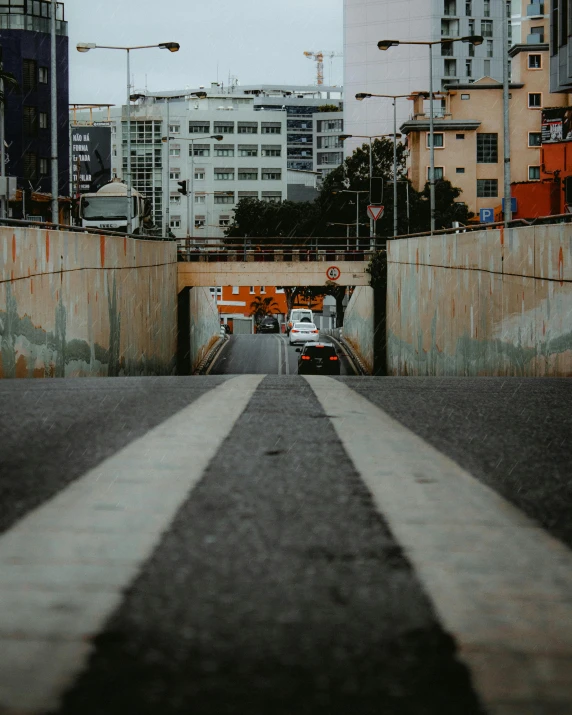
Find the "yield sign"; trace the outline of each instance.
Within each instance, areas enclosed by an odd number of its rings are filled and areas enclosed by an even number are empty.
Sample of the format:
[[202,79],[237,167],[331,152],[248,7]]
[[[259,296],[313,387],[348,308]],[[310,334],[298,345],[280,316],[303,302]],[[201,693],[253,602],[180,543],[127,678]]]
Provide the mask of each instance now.
[[383,216],[384,209],[384,205],[368,205],[367,211],[369,216],[375,221],[376,221]]

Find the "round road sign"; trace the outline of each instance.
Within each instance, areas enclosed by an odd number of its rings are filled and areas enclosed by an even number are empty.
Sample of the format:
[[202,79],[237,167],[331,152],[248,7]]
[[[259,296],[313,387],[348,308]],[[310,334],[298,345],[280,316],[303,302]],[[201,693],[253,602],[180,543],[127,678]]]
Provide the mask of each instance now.
[[331,280],[338,280],[341,274],[341,273],[340,269],[336,266],[331,266],[327,269],[326,274],[328,279]]

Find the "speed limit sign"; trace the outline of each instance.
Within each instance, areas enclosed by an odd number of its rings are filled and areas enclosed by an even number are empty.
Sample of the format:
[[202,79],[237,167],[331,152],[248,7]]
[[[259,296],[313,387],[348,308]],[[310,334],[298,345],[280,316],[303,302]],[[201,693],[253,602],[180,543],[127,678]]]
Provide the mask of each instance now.
[[336,266],[332,266],[327,269],[326,274],[329,280],[338,280],[341,274],[341,273],[340,269]]

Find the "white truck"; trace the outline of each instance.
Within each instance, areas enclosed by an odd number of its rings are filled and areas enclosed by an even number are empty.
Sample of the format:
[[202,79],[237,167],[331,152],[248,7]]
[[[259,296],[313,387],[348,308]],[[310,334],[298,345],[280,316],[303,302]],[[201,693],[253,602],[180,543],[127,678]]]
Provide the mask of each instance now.
[[131,225],[127,226],[128,205],[127,200],[127,185],[119,180],[115,180],[103,186],[96,193],[87,193],[80,196],[79,215],[82,227],[107,230],[131,234],[154,235],[157,230],[153,223],[149,202],[137,191],[132,188],[131,197],[132,206],[131,217]]

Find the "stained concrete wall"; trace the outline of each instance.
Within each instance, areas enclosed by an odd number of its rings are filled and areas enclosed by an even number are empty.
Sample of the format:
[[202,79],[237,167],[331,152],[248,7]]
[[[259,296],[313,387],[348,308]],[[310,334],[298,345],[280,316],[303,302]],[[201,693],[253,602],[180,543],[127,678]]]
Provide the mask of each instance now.
[[374,365],[374,293],[372,288],[368,286],[360,286],[355,288],[345,311],[343,325],[343,337],[354,348],[361,358],[369,373],[373,373]]
[[553,225],[504,230],[495,230],[416,239],[405,239],[388,242],[388,286],[387,305],[388,373],[395,375],[472,375],[572,376],[572,225]]
[[220,337],[220,320],[217,308],[209,289],[202,287],[196,287],[191,289],[189,293],[190,309],[190,353],[191,373],[198,366],[208,351]]
[[0,227],[0,377],[53,377],[170,374],[174,373],[177,337],[177,270],[176,245],[169,243],[35,229]]

